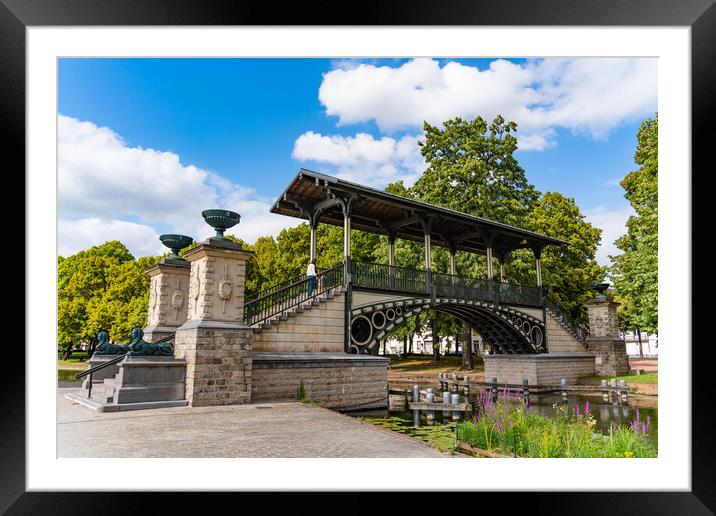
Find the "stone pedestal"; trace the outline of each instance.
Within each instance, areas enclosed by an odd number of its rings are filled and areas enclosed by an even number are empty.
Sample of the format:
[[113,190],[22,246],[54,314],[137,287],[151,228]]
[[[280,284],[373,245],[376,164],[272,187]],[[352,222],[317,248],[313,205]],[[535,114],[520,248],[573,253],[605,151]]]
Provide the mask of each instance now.
[[127,356],[120,364],[113,395],[113,403],[118,404],[176,401],[184,400],[185,392],[185,370],[186,364],[184,360],[168,356]]
[[600,296],[585,303],[589,318],[590,334],[585,343],[590,352],[595,353],[595,373],[600,376],[604,375],[613,376],[628,374],[630,369],[624,340],[620,338],[619,334],[616,310],[619,305],[604,296]]
[[490,382],[492,378],[497,378],[498,383],[522,385],[523,379],[527,379],[530,385],[558,385],[561,379],[565,379],[568,384],[575,384],[578,378],[594,375],[595,367],[595,355],[588,352],[554,352],[539,354],[505,354],[483,355],[485,370],[485,381]]
[[177,328],[187,320],[189,291],[190,265],[188,261],[172,259],[163,259],[160,263],[145,271],[151,278],[147,325],[144,331],[144,339],[148,342],[154,342],[175,333]]
[[221,405],[251,403],[252,347],[252,330],[244,323],[243,314],[246,263],[254,253],[242,250],[241,245],[228,241],[212,238],[192,249],[184,255],[191,265],[189,288],[187,321],[176,330],[175,357],[186,359],[186,399],[191,406]]

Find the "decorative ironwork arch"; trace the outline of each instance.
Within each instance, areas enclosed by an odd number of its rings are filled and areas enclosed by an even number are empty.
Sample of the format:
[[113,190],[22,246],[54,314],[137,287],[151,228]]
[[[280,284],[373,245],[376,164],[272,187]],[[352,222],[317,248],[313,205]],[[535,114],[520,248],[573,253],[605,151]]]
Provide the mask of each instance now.
[[403,323],[406,319],[427,309],[431,309],[451,315],[467,323],[490,342],[494,351],[498,353],[512,353],[521,354],[546,352],[545,331],[544,323],[536,318],[513,308],[481,301],[445,298],[432,300],[428,298],[412,298],[365,305],[352,310],[349,335],[350,343],[349,348],[352,353],[368,354],[390,330]]

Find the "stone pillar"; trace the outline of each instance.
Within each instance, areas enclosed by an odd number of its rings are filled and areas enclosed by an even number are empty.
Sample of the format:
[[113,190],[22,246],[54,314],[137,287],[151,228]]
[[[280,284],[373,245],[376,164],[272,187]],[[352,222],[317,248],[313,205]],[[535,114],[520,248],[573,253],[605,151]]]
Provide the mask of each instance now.
[[537,247],[533,249],[535,258],[536,276],[536,285],[541,288],[542,285],[542,281],[541,258],[541,247]]
[[170,259],[165,258],[156,265],[146,271],[150,278],[150,292],[147,325],[144,329],[144,339],[148,342],[154,342],[175,333],[178,327],[182,325],[187,319],[190,267],[189,261]]
[[185,257],[191,264],[187,322],[177,329],[175,345],[175,357],[186,359],[186,399],[190,406],[222,405],[251,403],[252,353],[252,329],[245,324],[243,317],[246,263],[253,253],[242,249],[240,244],[216,238],[211,238],[185,253]]
[[586,303],[589,319],[590,334],[585,343],[589,351],[595,354],[595,374],[611,376],[629,374],[629,367],[625,341],[620,338],[617,321],[616,310],[620,304],[609,300],[606,296],[600,295]]
[[313,262],[316,258],[317,240],[317,225],[312,224],[310,228],[310,251],[309,262]]

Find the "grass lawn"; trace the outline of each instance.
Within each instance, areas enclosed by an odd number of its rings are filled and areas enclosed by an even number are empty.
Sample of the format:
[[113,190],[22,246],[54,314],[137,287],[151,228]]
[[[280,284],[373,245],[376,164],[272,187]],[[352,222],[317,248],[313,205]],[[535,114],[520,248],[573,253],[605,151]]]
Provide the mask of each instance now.
[[73,376],[79,372],[77,369],[58,369],[58,381],[73,382],[81,382],[81,380],[76,380]]
[[[443,356],[435,363],[432,356],[412,356],[404,357],[395,355],[390,357],[390,367],[391,371],[402,372],[413,372],[429,370],[433,369],[442,371],[447,370],[458,370],[462,364],[462,357],[458,356]],[[473,362],[473,370],[478,371],[484,370],[484,365],[480,359],[475,358]]]
[[62,360],[61,355],[58,355],[58,367],[62,368],[64,366],[71,366],[84,365],[88,359],[87,352],[77,351],[72,353],[68,360]]
[[[616,379],[619,380],[626,380],[629,385],[630,383],[637,384],[658,384],[658,373],[647,373],[640,375],[631,375],[617,376]],[[608,376],[594,376],[582,378],[583,380],[592,381],[610,380],[616,377]]]

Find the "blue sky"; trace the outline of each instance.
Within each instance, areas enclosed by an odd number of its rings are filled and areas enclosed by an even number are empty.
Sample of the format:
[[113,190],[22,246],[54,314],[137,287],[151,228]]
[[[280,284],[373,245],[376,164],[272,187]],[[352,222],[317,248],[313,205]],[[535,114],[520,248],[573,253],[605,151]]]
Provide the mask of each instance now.
[[649,59],[452,60],[408,59],[355,60],[303,59],[72,59],[59,60],[59,252],[66,255],[113,238],[122,239],[136,256],[163,251],[157,235],[168,231],[186,233],[199,240],[211,232],[199,217],[202,208],[225,207],[242,213],[242,221],[234,233],[250,241],[262,234],[273,234],[300,221],[268,214],[268,208],[302,166],[380,188],[399,178],[411,184],[425,166],[415,144],[422,135],[422,119],[435,124],[454,116],[490,118],[498,113],[518,122],[520,143],[518,158],[529,179],[540,191],[559,191],[574,198],[588,218],[605,232],[599,259],[604,264],[614,239],[621,234],[629,209],[618,181],[632,169],[637,130],[642,120],[656,112],[656,62]]

